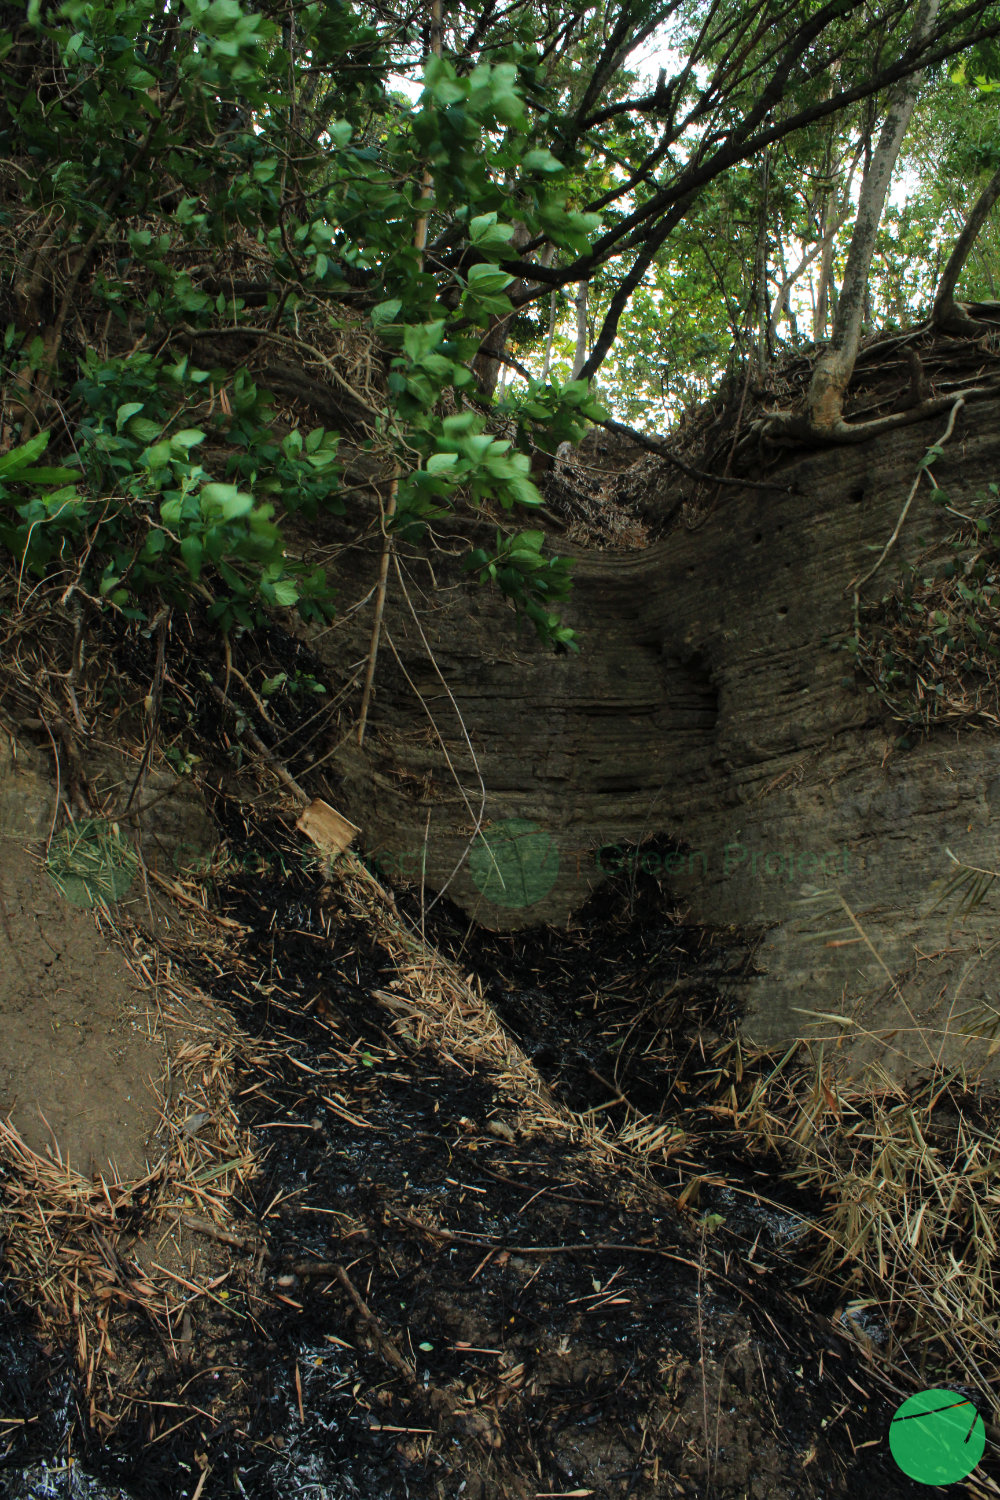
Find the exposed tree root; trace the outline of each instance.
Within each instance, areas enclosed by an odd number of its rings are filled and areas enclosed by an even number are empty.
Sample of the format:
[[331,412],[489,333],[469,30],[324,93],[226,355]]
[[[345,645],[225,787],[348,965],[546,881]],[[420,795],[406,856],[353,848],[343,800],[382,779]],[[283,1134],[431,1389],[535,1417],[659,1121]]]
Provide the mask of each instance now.
[[770,414],[754,426],[762,442],[774,445],[797,445],[803,443],[855,443],[868,441],[890,430],[920,421],[950,409],[957,403],[994,395],[1000,385],[1000,381],[993,381],[927,400],[907,409],[864,422],[853,423],[843,420],[827,425],[813,424],[805,414],[790,412]]
[[[968,304],[955,301],[949,299],[936,306],[931,324],[935,332],[960,338],[979,339],[986,337],[992,333],[1000,333],[1000,327],[994,322],[978,320],[971,315],[969,308],[976,304]],[[1000,314],[1000,304],[977,304],[996,315]]]

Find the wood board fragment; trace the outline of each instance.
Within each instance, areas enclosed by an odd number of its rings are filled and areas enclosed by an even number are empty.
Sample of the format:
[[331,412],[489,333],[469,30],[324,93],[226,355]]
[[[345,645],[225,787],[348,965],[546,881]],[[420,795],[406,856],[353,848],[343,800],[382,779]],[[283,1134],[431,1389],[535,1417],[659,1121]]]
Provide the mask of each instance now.
[[296,823],[296,828],[303,833],[318,847],[331,856],[335,856],[345,852],[361,830],[321,799],[315,799],[303,809]]

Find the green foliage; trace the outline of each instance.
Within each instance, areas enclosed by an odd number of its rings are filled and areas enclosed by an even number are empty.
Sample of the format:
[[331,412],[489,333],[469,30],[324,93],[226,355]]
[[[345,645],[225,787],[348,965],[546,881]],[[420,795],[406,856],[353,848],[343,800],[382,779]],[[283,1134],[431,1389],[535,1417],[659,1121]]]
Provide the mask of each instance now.
[[[486,330],[510,313],[512,216],[571,255],[587,247],[600,219],[573,206],[564,163],[524,101],[535,67],[516,30],[471,69],[445,57],[428,56],[417,108],[394,104],[385,90],[390,56],[369,20],[343,3],[295,5],[295,51],[322,72],[326,101],[339,104],[306,149],[295,121],[301,89],[279,24],[237,0],[186,0],[180,18],[166,18],[140,0],[67,0],[54,12],[30,12],[40,45],[56,55],[63,82],[55,96],[15,86],[0,107],[0,148],[27,161],[24,208],[56,224],[55,250],[79,264],[92,304],[129,354],[91,348],[75,362],[63,344],[11,322],[3,354],[8,374],[58,387],[68,421],[0,470],[0,539],[24,570],[40,578],[54,567],[76,572],[79,587],[135,618],[206,593],[222,629],[252,625],[266,608],[296,608],[303,617],[329,617],[334,605],[323,573],[286,557],[285,522],[296,512],[309,522],[345,511],[337,426],[280,432],[272,397],[239,364],[197,369],[188,352],[191,337],[261,328],[239,289],[206,290],[204,271],[234,239],[257,247],[268,327],[294,347],[303,314],[329,328],[364,319],[387,364],[387,398],[374,445],[399,473],[396,528],[409,538],[457,503],[495,500],[506,510],[539,505],[526,453],[490,432],[470,367]],[[578,435],[600,410],[582,387],[552,385],[521,402],[518,448]],[[569,587],[565,564],[526,570],[513,561],[491,575],[548,641],[566,641],[548,606]],[[33,458],[69,437],[74,468],[33,469]],[[445,257],[423,253],[414,232],[422,219],[448,244]],[[378,123],[374,136],[354,124],[362,100]],[[0,50],[11,50],[14,34],[0,32]]]
[[474,550],[463,565],[469,570],[479,570],[480,581],[492,580],[528,615],[541,637],[575,651],[580,650],[570,627],[560,626],[558,616],[547,612],[545,601],[563,599],[570,590],[569,565],[565,559],[543,557],[544,532],[526,531],[512,537],[497,532],[495,551],[491,554],[480,548]]
[[[46,432],[0,458],[0,507],[13,509],[17,522],[0,521],[0,540],[30,573],[42,578],[55,560],[68,561],[81,538],[90,533],[80,577],[83,588],[105,598],[130,618],[144,619],[148,597],[182,605],[203,577],[214,583],[211,613],[227,630],[234,622],[248,627],[259,619],[257,604],[286,608],[296,605],[304,618],[328,614],[330,603],[322,572],[286,561],[282,535],[271,504],[260,504],[234,484],[214,481],[193,452],[207,438],[204,429],[182,427],[183,411],[209,373],[189,368],[186,358],[167,370],[150,356],[104,361],[88,353],[72,393],[86,409],[75,434],[81,469],[40,469],[31,465],[50,442]],[[321,428],[305,439],[295,430],[275,452],[260,489],[298,486],[300,503],[315,510],[317,498],[310,486],[329,481],[324,472],[333,454]],[[243,406],[249,448],[258,443],[261,433],[245,413],[257,403],[256,391],[246,383],[236,388],[237,411]],[[78,482],[52,491],[47,485],[67,478]],[[25,497],[24,488],[42,492]]]
[[261,694],[266,699],[285,690],[294,695],[302,693],[325,694],[327,690],[324,684],[320,683],[313,674],[296,670],[292,676],[283,671],[265,679],[261,686]]
[[529,381],[523,390],[510,393],[498,407],[502,414],[515,418],[521,441],[534,445],[548,444],[554,446],[562,442],[578,442],[586,431],[589,422],[602,420],[608,415],[602,404],[593,397],[587,383],[579,380],[562,383],[554,379],[544,385],[539,381]]
[[139,863],[136,854],[121,834],[117,824],[110,824],[102,819],[88,819],[64,827],[51,840],[45,864],[46,870],[63,897],[74,906],[89,907],[99,904],[111,905],[128,893]]
[[[560,7],[448,8],[443,55],[435,56],[423,17],[345,0],[294,0],[280,15],[255,11],[248,0],[186,0],[177,11],[140,0],[59,0],[7,9],[0,45],[10,75],[0,98],[0,154],[12,162],[17,194],[0,198],[10,275],[0,282],[5,376],[36,392],[18,442],[47,425],[56,466],[73,464],[73,480],[8,486],[4,539],[27,571],[82,567],[81,584],[133,614],[206,590],[225,629],[273,606],[325,617],[333,605],[322,575],[285,559],[292,524],[343,512],[342,450],[363,423],[376,458],[397,476],[397,534],[411,539],[458,504],[538,508],[527,451],[572,439],[603,414],[592,389],[569,381],[573,345],[557,327],[551,380],[523,385],[493,404],[477,379],[485,337],[503,324],[523,365],[537,371],[552,277],[558,315],[569,316],[568,284],[587,282],[590,320],[620,330],[604,376],[622,416],[658,425],[709,393],[724,368],[767,365],[774,298],[794,285],[800,316],[826,226],[833,223],[831,303],[848,233],[835,211],[874,124],[862,96],[885,85],[871,71],[906,51],[913,8],[888,0],[875,48],[860,7],[662,9],[641,0],[613,20],[593,6],[568,21]],[[886,223],[879,246],[870,322],[897,320],[926,293],[945,233],[998,153],[990,95],[995,46],[968,61],[977,93],[934,74],[920,139],[953,139],[932,211],[911,202]],[[322,426],[287,429],[255,370],[280,361],[318,389]],[[337,333],[370,342],[362,415],[346,416],[345,373],[327,353]],[[662,40],[686,52],[673,79],[650,90],[628,56],[660,26]],[[494,580],[554,640],[541,574],[503,567]],[[967,283],[990,288],[996,250],[986,234]],[[941,46],[959,48],[960,6],[942,4]],[[777,341],[800,338],[792,309],[777,316]],[[417,100],[399,91],[423,63]]]

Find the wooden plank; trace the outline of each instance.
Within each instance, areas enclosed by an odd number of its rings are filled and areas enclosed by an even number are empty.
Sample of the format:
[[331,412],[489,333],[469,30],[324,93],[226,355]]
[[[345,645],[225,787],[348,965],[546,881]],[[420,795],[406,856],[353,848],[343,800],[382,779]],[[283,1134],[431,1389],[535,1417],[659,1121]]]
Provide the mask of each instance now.
[[331,856],[338,855],[347,850],[360,830],[323,800],[315,799],[304,808],[296,823],[297,829],[302,832],[318,847]]

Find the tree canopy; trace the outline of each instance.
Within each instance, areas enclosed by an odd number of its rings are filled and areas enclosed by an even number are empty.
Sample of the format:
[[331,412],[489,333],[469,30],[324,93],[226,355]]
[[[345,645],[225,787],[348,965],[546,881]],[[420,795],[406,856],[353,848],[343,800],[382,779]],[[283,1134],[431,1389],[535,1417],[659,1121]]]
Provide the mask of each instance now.
[[[30,576],[63,576],[67,589],[138,619],[202,593],[223,629],[251,626],[260,608],[296,608],[308,619],[334,607],[321,569],[287,551],[286,524],[351,506],[344,447],[374,449],[392,476],[378,491],[387,535],[415,536],[454,506],[492,501],[515,516],[541,503],[533,475],[560,444],[612,415],[655,427],[738,365],[763,369],[788,343],[825,339],[803,431],[843,435],[840,404],[861,333],[928,311],[953,244],[964,244],[935,315],[975,327],[954,296],[959,275],[973,300],[994,292],[997,245],[987,222],[998,149],[992,96],[1000,7],[989,3],[817,0],[629,0],[570,8],[550,3],[349,4],[347,0],[250,4],[237,0],[35,0],[0,6],[0,51],[7,79],[0,103],[0,292],[5,400],[0,438],[0,538]],[[501,587],[549,642],[574,644],[553,609],[570,584],[565,562],[544,555],[541,531],[506,529],[468,558],[471,571]]]

